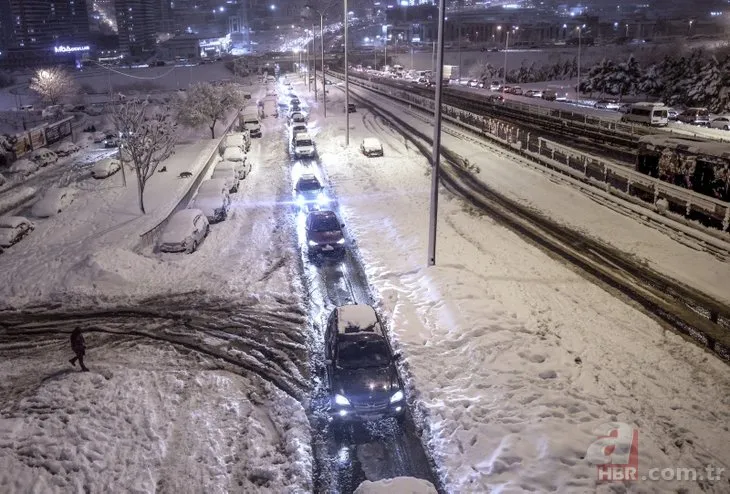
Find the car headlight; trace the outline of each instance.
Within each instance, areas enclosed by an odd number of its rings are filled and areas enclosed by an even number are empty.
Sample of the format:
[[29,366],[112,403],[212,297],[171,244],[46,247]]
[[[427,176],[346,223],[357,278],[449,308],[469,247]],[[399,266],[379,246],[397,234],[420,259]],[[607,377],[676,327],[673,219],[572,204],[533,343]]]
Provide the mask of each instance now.
[[398,402],[403,400],[404,396],[404,395],[401,389],[391,396],[390,400],[390,404]]
[[317,244],[318,243],[312,240],[309,240],[308,243],[309,246],[316,246]]
[[335,394],[334,400],[337,405],[344,406],[350,406],[350,402],[347,398],[342,395],[338,394]]
[[341,245],[345,243],[345,239],[343,237],[341,240],[340,238],[337,242],[337,244],[340,244]]
[[303,195],[299,194],[298,194],[296,198],[296,202],[301,205],[305,203],[305,198]]

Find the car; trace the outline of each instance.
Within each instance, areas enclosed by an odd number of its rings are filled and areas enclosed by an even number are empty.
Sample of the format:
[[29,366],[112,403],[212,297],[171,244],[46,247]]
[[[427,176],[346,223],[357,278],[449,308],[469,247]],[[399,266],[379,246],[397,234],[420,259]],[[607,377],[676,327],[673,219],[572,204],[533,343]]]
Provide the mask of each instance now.
[[261,125],[257,115],[255,114],[246,114],[242,116],[242,124],[245,129],[249,131],[251,137],[262,137],[262,132]]
[[374,156],[384,156],[383,146],[377,138],[369,137],[363,139],[360,146],[360,149],[363,154],[364,155],[369,157]]
[[343,257],[345,252],[345,240],[343,231],[344,225],[339,220],[333,211],[323,210],[325,211],[313,211],[308,213],[305,224],[305,228],[307,245],[309,255],[315,257],[325,256],[337,258]]
[[330,398],[330,416],[335,424],[349,422],[365,422],[387,418],[394,418],[399,421],[404,420],[406,398],[403,384],[398,374],[396,364],[401,356],[392,350],[382,322],[373,307],[363,304],[353,304],[336,307],[328,318],[325,333],[324,351],[325,355],[325,379]]
[[511,93],[512,91],[512,86],[508,85],[504,85],[502,88],[502,92],[505,93]]
[[35,172],[39,169],[39,165],[33,161],[24,158],[15,161],[9,168],[9,172],[20,175],[27,176]]
[[92,167],[91,172],[91,176],[96,179],[103,179],[108,177],[116,173],[121,169],[121,165],[118,159],[111,158],[106,158],[99,161]]
[[66,187],[53,187],[46,191],[41,199],[33,205],[31,212],[34,217],[43,218],[52,216],[60,213],[73,202],[74,196],[74,190]]
[[557,97],[557,93],[555,90],[551,89],[543,89],[541,98],[548,101],[555,101]]
[[502,87],[502,85],[501,83],[497,81],[493,81],[489,86],[490,91],[501,91]]
[[225,139],[225,149],[230,148],[228,147],[239,148],[243,152],[247,151],[250,147],[251,140],[249,132],[237,132],[228,134]]
[[24,217],[18,216],[0,216],[0,246],[5,247],[9,247],[22,239],[26,235],[34,229],[34,225],[31,221]]
[[213,180],[220,179],[224,180],[229,193],[236,193],[238,190],[238,176],[236,172],[233,168],[227,167],[222,167],[216,166],[213,171],[210,178]]
[[118,136],[114,134],[110,133],[106,134],[105,134],[104,138],[102,141],[104,148],[114,148],[119,147],[120,143],[120,140]]
[[618,110],[620,113],[625,114],[631,111],[632,104],[628,103],[624,103],[623,105],[622,103],[618,109]]
[[515,86],[511,88],[510,93],[516,95],[523,95],[523,89],[519,86]]
[[500,94],[496,94],[498,95],[491,95],[487,96],[487,101],[491,102],[492,103],[500,103],[504,101],[504,97]]
[[203,211],[196,209],[184,209],[174,213],[170,218],[164,227],[158,245],[158,249],[162,252],[181,252],[192,253],[197,250],[198,246],[207,235],[209,231],[209,223]]
[[58,160],[58,155],[54,152],[50,150],[45,148],[41,148],[34,151],[30,154],[30,159],[39,165],[39,166],[44,167],[57,162]]
[[598,109],[619,110],[621,105],[616,101],[609,99],[603,99],[597,101],[593,106]]
[[293,137],[292,152],[295,158],[316,158],[316,149],[312,137],[307,133],[300,133]]
[[540,90],[527,90],[524,94],[525,96],[530,97],[537,98],[541,98],[542,94],[542,91]]
[[670,120],[674,120],[676,121],[678,119],[679,111],[675,109],[670,107],[667,111],[668,113],[668,119]]
[[308,128],[306,124],[302,123],[293,123],[291,129],[292,137],[292,141],[296,136],[297,134],[302,133],[306,133],[308,132]]
[[216,165],[216,169],[220,168],[221,169],[228,168],[234,171],[236,175],[237,179],[241,180],[246,178],[250,174],[251,170],[251,163],[244,157],[244,161],[232,161],[226,160],[222,161]]
[[730,130],[730,117],[726,116],[718,116],[710,121],[709,126],[710,128],[714,128],[726,130]]
[[355,113],[356,111],[356,105],[353,103],[349,103],[345,109],[346,113]]
[[299,106],[301,103],[298,97],[295,96],[290,99],[289,106],[295,106],[295,105]]
[[295,185],[294,192],[296,204],[299,208],[306,211],[313,210],[325,205],[329,202],[323,186],[314,174],[304,174],[300,176]]
[[65,141],[59,145],[55,150],[57,155],[63,157],[68,156],[74,153],[79,151],[79,146],[74,143],[70,141]]
[[307,120],[303,113],[299,112],[296,112],[292,113],[288,120],[289,124],[291,125],[296,123],[300,124],[302,123],[306,123]]
[[297,104],[298,105],[292,105],[289,110],[290,114],[296,112],[302,112],[302,110],[301,106]]
[[199,209],[204,213],[209,223],[214,223],[222,221],[227,218],[228,210],[230,205],[229,186],[224,179],[213,179],[204,181],[199,188],[197,194],[192,202],[191,209]]
[[678,115],[677,120],[681,122],[691,124],[703,126],[708,126],[710,122],[708,109],[704,108],[689,108],[684,111]]
[[467,86],[470,87],[477,87],[479,83],[479,81],[475,79],[470,79],[469,81],[468,79]]

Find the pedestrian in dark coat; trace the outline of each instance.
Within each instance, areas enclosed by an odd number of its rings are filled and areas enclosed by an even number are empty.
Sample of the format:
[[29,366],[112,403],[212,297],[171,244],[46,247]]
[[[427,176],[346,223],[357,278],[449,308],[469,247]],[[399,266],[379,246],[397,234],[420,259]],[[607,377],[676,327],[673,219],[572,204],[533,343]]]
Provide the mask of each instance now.
[[85,340],[81,332],[81,328],[76,327],[71,334],[70,338],[72,350],[73,350],[76,356],[69,360],[70,363],[75,366],[76,364],[76,360],[78,360],[82,371],[87,372],[90,370],[85,366],[83,359],[85,355]]

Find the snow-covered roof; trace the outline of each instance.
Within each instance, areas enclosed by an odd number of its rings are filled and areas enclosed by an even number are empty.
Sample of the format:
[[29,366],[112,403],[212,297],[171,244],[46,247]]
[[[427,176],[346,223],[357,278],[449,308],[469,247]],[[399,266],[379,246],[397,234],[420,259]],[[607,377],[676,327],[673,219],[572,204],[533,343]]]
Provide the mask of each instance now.
[[98,171],[106,171],[115,168],[119,166],[119,161],[114,158],[104,158],[98,162],[93,166],[93,170]]
[[199,195],[201,193],[215,192],[220,193],[227,190],[226,180],[218,178],[203,181],[200,186],[198,191]]
[[338,333],[375,332],[378,328],[377,324],[378,320],[374,310],[371,306],[363,304],[356,304],[338,307]]
[[28,224],[32,223],[26,218],[21,216],[0,216],[0,228],[16,228],[26,223]]
[[363,139],[363,146],[367,148],[378,148],[382,147],[380,141],[376,138],[372,137],[368,137]]
[[298,133],[295,138],[295,139],[298,143],[298,141],[308,140],[313,141],[312,137],[306,132],[301,132],[303,133]]
[[241,148],[237,147],[228,147],[224,150],[223,159],[229,161],[242,161],[246,158]]
[[37,164],[27,159],[19,159],[12,164],[9,170],[12,172],[26,171],[30,170],[34,170],[38,168]]
[[243,134],[237,133],[235,134],[231,134],[227,135],[225,143],[226,147],[240,147],[244,146],[244,141]]
[[175,243],[183,241],[193,230],[193,221],[196,216],[203,214],[202,210],[196,209],[185,209],[177,212],[170,218],[164,229],[160,239],[161,243]]
[[216,210],[224,206],[222,195],[206,194],[198,194],[193,202],[193,208],[201,210],[207,216],[213,216]]

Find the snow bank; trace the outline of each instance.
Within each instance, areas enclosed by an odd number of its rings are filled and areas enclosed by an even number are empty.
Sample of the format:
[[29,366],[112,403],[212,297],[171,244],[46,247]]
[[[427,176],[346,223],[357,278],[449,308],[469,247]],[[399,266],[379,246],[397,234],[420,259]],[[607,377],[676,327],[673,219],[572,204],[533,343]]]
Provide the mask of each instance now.
[[425,480],[409,477],[398,477],[391,479],[387,479],[374,482],[366,480],[359,485],[353,494],[436,494],[437,492],[434,486],[429,482]]

